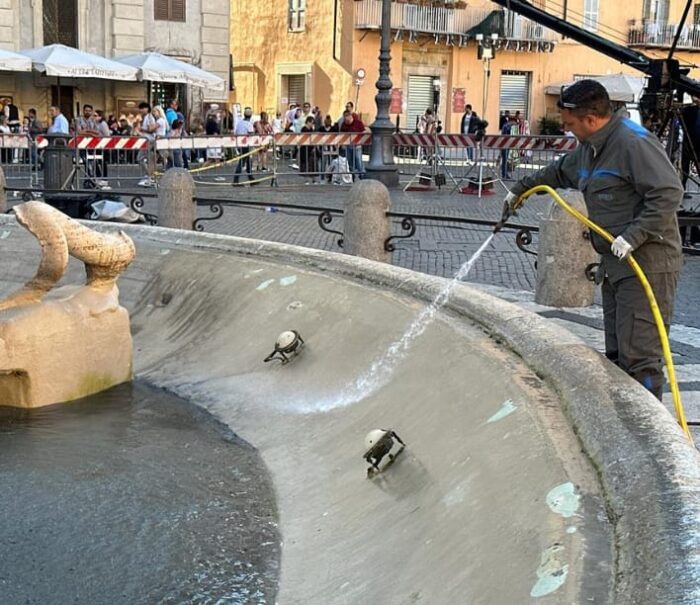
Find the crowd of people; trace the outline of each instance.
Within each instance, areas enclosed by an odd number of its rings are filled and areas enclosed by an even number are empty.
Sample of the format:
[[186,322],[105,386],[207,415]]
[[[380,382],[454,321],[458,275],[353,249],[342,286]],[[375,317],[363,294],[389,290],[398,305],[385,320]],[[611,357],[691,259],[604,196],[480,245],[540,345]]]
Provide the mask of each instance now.
[[[291,103],[285,113],[277,112],[272,121],[266,112],[261,113],[259,119],[254,121],[252,107],[245,107],[242,120],[236,121],[234,132],[235,136],[272,135],[285,132],[298,134],[313,133],[361,133],[368,130],[355,109],[353,102],[348,101],[342,115],[335,119],[329,114],[323,115],[318,106],[312,106],[307,101],[301,104]],[[325,179],[332,183],[350,182],[354,179],[362,178],[364,171],[361,145],[302,145],[279,151],[279,159],[289,159],[292,167],[297,169],[307,184],[319,184]],[[248,147],[239,147],[238,151],[241,158],[237,164],[233,184],[238,184],[244,169],[251,184],[255,184],[259,181],[252,174],[253,169],[263,172],[268,170],[268,156],[271,151],[267,148],[252,150]]]

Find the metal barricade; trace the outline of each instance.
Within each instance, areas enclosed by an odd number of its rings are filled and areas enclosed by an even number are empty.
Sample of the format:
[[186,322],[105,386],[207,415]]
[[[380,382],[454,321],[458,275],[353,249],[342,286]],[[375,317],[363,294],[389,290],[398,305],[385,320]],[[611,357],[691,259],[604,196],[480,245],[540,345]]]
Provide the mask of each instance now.
[[274,141],[272,136],[240,136],[215,135],[211,136],[188,136],[156,139],[155,148],[163,163],[164,168],[181,167],[191,171],[196,184],[230,186],[239,183],[257,183],[274,180],[273,153]]
[[365,171],[364,167],[367,162],[363,148],[371,143],[371,133],[313,133],[281,133],[274,136],[275,164],[275,177],[277,184],[290,185],[310,183],[332,183],[338,185],[351,185],[354,180],[361,178]]
[[514,181],[542,168],[559,156],[576,148],[576,139],[572,137],[536,135],[513,136],[487,135],[477,141],[476,135],[446,134],[433,135],[411,134],[394,134],[394,157],[399,169],[400,179],[405,189],[422,189],[435,186],[452,185],[453,191],[460,190],[481,194],[483,188],[491,188],[497,182]]
[[[72,151],[74,166],[73,173],[67,187],[73,189],[118,189],[133,186],[148,179],[150,172],[154,169],[156,157],[148,138],[137,136],[113,136],[107,137],[73,136],[68,139],[68,146]],[[49,145],[47,137],[39,136],[35,142],[40,167],[42,151]],[[37,170],[37,186],[43,184],[43,172]]]
[[30,136],[26,134],[4,134],[0,135],[0,165],[3,170],[8,187],[32,187],[36,185],[36,168],[37,162],[36,149]]

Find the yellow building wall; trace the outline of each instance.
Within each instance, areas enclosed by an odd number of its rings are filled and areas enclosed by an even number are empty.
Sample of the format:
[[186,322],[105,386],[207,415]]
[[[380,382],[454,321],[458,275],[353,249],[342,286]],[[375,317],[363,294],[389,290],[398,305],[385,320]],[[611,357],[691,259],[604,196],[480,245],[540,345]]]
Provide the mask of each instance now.
[[306,0],[306,29],[301,32],[288,32],[287,0],[280,0],[251,2],[247,0],[232,0],[231,49],[234,62],[234,78],[235,90],[231,93],[230,101],[244,106],[249,105],[257,112],[265,110],[273,115],[278,110],[285,111],[281,76],[285,74],[306,74],[308,86],[306,100],[320,107],[321,111],[337,118],[347,100],[354,98],[351,54],[352,32],[352,1],[339,0],[334,56],[334,0]]

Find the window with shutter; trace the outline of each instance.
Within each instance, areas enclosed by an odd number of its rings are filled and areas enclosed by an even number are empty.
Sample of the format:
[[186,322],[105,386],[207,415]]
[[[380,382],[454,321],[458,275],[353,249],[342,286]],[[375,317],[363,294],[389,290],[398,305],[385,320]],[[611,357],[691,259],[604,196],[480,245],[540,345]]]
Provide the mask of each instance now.
[[520,111],[522,117],[527,118],[529,113],[529,103],[531,83],[531,72],[511,71],[501,71],[500,88],[499,111],[502,112],[508,110],[512,116],[516,111]]
[[289,0],[289,30],[294,32],[305,31],[305,24],[306,0]]
[[182,22],[186,22],[186,0],[154,0],[154,16],[155,20],[162,20]]
[[598,28],[598,24],[599,0],[584,0],[583,28],[594,33]]
[[46,45],[58,43],[77,48],[78,47],[77,16],[77,0],[44,0],[43,5],[43,18],[44,44]]

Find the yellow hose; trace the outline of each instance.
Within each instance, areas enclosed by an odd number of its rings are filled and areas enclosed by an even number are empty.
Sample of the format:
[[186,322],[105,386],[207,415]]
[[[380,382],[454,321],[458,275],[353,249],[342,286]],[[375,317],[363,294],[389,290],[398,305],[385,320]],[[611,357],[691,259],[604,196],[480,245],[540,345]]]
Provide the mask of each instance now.
[[[666,329],[653,291],[643,271],[630,253],[626,259],[640,281],[647,296],[660,338],[661,342],[673,399],[674,406],[678,422],[693,447],[694,442],[687,424],[677,381]],[[515,203],[516,207],[523,203],[526,198],[538,193],[547,193],[567,212],[590,229],[612,244],[614,237],[608,232],[593,222],[570,205],[551,187],[544,185],[540,185],[526,191]]]

